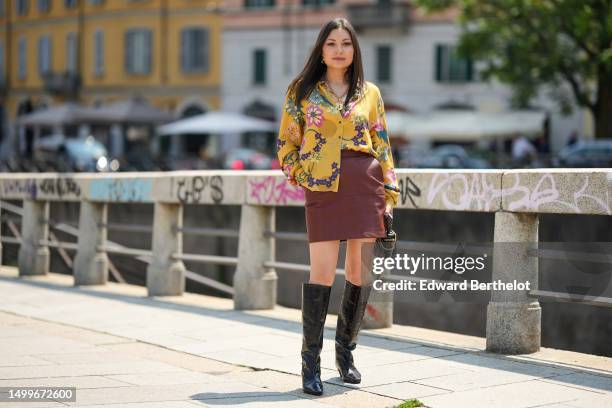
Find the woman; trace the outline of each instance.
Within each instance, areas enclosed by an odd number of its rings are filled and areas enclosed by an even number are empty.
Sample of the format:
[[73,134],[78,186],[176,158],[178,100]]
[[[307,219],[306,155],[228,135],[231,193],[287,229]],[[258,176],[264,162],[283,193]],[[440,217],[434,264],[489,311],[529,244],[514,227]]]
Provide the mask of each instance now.
[[315,45],[303,70],[288,86],[277,145],[280,163],[289,183],[301,186],[305,192],[306,222],[311,266],[309,283],[302,284],[302,321],[303,325],[302,364],[302,379],[304,392],[321,396],[323,389],[320,374],[320,354],[323,342],[323,333],[331,289],[337,264],[340,241],[347,241],[345,265],[346,281],[335,335],[336,365],[343,381],[356,384],[361,382],[361,375],[354,365],[351,351],[355,349],[359,330],[370,290],[368,284],[362,287],[361,266],[361,245],[385,236],[384,215],[390,216],[397,202],[398,192],[391,151],[387,135],[383,102],[378,87],[364,80],[361,53],[354,29],[345,18],[336,18],[326,24],[321,30]]

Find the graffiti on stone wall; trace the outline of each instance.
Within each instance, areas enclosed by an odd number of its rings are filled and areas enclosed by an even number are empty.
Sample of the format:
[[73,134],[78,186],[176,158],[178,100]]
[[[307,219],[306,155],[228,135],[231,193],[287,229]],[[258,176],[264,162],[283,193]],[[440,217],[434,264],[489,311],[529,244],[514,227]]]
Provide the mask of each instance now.
[[55,178],[33,179],[11,179],[2,181],[2,190],[4,196],[18,195],[30,199],[34,200],[38,198],[42,195],[46,198],[56,198],[60,199],[73,198],[79,198],[81,195],[81,189],[78,183],[71,177],[59,177]]
[[171,195],[177,199],[180,203],[185,204],[191,203],[195,204],[205,202],[209,202],[208,197],[213,203],[218,204],[222,202],[224,197],[223,180],[222,176],[193,176],[195,177],[176,178],[172,178],[171,185]]
[[81,196],[81,189],[78,183],[72,177],[58,177],[56,178],[46,178],[38,181],[38,190],[45,195],[60,198],[65,198],[68,196],[77,198]]
[[495,211],[498,207],[499,200],[502,195],[501,187],[494,182],[499,177],[491,178],[487,173],[434,173],[426,192],[426,201],[429,206],[437,200],[445,209],[457,211],[467,210],[478,211]]
[[421,197],[421,190],[413,180],[408,176],[406,176],[401,178],[398,182],[399,187],[400,191],[399,198],[399,202],[401,205],[405,205],[408,199],[414,208],[418,208],[415,199]]
[[305,194],[301,186],[294,186],[288,183],[285,178],[274,176],[266,176],[268,177],[249,178],[248,183],[248,191],[249,197],[259,204],[285,205],[289,202],[300,202],[304,200]]
[[126,202],[147,202],[151,201],[151,193],[153,183],[151,179],[122,179],[118,178],[110,179],[97,179],[90,182],[90,200]]
[[31,199],[36,199],[37,195],[37,185],[35,179],[11,179],[7,180],[2,180],[2,190],[4,196],[8,196],[15,195],[24,196]]
[[[509,211],[531,211],[536,212],[550,206],[555,212],[588,213],[600,213],[612,215],[610,191],[609,185],[612,181],[611,176],[608,176],[604,185],[596,186],[590,173],[579,175],[578,185],[570,187],[565,179],[562,188],[558,187],[555,174],[545,173],[540,175],[515,173],[505,175],[503,192],[504,200],[504,208]],[[534,187],[527,186],[525,180],[521,180],[522,177],[539,177],[535,183],[528,183]],[[562,176],[568,177],[564,173]]]

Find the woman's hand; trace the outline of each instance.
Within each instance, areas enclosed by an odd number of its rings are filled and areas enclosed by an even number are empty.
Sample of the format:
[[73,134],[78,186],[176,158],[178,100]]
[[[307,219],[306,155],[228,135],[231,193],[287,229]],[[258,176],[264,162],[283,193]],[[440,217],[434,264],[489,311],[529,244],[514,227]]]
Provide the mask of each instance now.
[[387,204],[386,206],[385,213],[387,213],[391,215],[392,217],[393,212],[393,208],[391,204]]

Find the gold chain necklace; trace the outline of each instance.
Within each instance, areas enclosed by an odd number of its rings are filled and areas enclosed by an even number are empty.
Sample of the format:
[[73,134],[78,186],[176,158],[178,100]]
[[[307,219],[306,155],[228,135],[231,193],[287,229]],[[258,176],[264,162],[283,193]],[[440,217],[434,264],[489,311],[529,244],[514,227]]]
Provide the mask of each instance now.
[[339,111],[343,110],[344,106],[344,99],[343,99],[346,95],[348,91],[348,87],[346,92],[345,92],[340,96],[337,95],[334,91],[329,83],[325,77],[323,81],[325,85],[330,92],[336,99],[336,107]]

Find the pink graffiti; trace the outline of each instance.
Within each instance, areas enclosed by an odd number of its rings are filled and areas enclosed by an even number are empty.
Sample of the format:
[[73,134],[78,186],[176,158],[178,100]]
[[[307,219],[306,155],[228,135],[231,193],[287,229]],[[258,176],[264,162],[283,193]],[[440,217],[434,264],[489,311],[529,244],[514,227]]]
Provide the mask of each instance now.
[[274,176],[266,176],[268,177],[254,179],[249,180],[250,188],[250,197],[255,199],[260,204],[287,204],[287,202],[303,201],[305,197],[303,189],[299,186],[293,186],[288,183],[286,179]]
[[475,210],[488,211],[495,210],[493,207],[501,196],[502,192],[500,187],[494,185],[491,178],[486,173],[480,174],[448,173],[436,173],[433,176],[427,191],[427,203],[431,205],[434,200],[439,196],[446,208],[450,210]]

